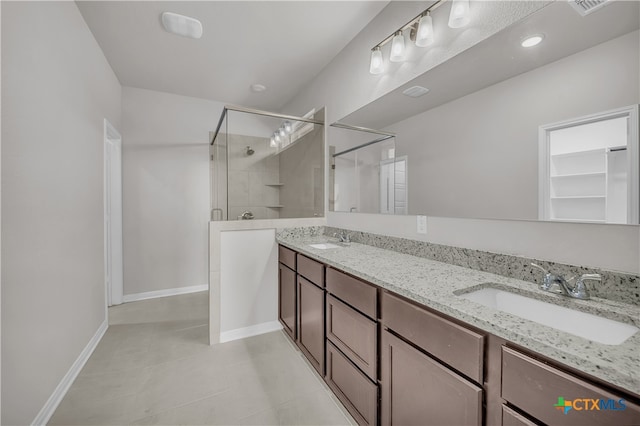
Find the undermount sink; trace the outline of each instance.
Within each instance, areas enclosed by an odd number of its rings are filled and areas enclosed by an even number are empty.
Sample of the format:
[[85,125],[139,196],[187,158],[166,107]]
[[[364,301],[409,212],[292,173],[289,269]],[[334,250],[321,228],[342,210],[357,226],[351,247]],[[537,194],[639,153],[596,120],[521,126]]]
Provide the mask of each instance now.
[[324,250],[329,249],[341,248],[341,246],[335,244],[329,243],[318,243],[316,244],[309,244],[309,246],[313,248],[320,249]]
[[459,297],[476,302],[485,306],[523,318],[543,325],[600,343],[608,345],[619,345],[635,334],[639,329],[635,326],[610,319],[564,307],[507,291],[489,287],[465,293],[458,294]]

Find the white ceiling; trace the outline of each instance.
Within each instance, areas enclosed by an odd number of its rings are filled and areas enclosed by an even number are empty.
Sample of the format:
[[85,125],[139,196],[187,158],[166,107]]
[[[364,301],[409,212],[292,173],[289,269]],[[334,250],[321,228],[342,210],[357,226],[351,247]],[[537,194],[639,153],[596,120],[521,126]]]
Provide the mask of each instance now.
[[[208,99],[269,110],[279,110],[307,84],[387,5],[388,1],[147,1],[77,1],[78,7],[122,85]],[[202,38],[197,40],[181,37],[165,32],[161,23],[161,12],[173,12],[193,17],[201,21],[204,29]],[[260,93],[251,93],[250,86],[256,82],[267,86],[267,91]]]

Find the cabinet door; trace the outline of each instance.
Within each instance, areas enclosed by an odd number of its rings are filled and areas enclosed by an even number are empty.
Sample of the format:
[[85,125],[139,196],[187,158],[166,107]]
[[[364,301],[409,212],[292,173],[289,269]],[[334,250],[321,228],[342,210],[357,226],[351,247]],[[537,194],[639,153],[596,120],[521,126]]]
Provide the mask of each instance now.
[[453,425],[457,426],[470,425],[482,425],[482,389],[463,378],[385,330],[382,334],[381,365],[381,425],[408,425],[433,426]]
[[282,264],[279,264],[279,319],[286,333],[294,340],[296,339],[296,273],[292,270]]
[[324,373],[324,291],[298,274],[298,345],[315,369],[323,376]]

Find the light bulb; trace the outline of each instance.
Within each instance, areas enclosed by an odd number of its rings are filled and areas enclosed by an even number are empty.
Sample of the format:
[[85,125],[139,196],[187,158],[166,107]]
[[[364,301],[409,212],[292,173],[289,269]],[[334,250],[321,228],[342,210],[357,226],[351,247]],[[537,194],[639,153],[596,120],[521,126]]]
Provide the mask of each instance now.
[[271,148],[275,148],[277,147],[277,143],[274,136],[273,135],[270,139],[270,146]]
[[400,62],[404,60],[405,44],[405,40],[402,31],[398,31],[392,39],[392,43],[390,57],[390,61],[395,62]]
[[288,135],[289,134],[292,132],[292,126],[291,122],[287,121],[285,121],[283,125],[284,129]]
[[417,31],[415,44],[419,47],[425,47],[429,45],[433,44],[434,40],[433,19],[428,11],[427,14],[420,19],[419,22]]
[[384,63],[381,51],[379,46],[376,46],[373,50],[372,48],[370,67],[370,73],[375,75],[383,73],[384,67]]
[[286,132],[284,128],[285,127],[282,127],[277,131],[280,137],[284,137],[286,136]]
[[280,132],[275,132],[273,137],[276,143],[279,143],[281,140],[279,133]]
[[465,26],[469,24],[470,20],[469,13],[469,0],[452,0],[452,4],[448,24],[449,28],[460,28]]

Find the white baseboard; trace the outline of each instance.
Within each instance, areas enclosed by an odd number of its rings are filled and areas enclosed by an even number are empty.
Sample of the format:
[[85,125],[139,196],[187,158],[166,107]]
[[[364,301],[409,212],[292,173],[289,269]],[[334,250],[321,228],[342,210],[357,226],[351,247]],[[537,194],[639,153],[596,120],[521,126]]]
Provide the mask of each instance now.
[[205,284],[196,286],[183,287],[153,291],[141,293],[125,295],[123,297],[123,301],[124,303],[137,301],[156,298],[178,295],[199,292],[208,290],[209,286]]
[[55,411],[70,387],[84,366],[105,333],[108,327],[108,318],[105,319],[66,374],[59,383],[43,407],[33,421],[31,425],[46,425]]
[[220,333],[220,343],[222,343],[235,340],[253,336],[270,332],[275,331],[282,329],[282,326],[279,321],[275,321],[267,322],[243,328],[241,328],[223,332]]

